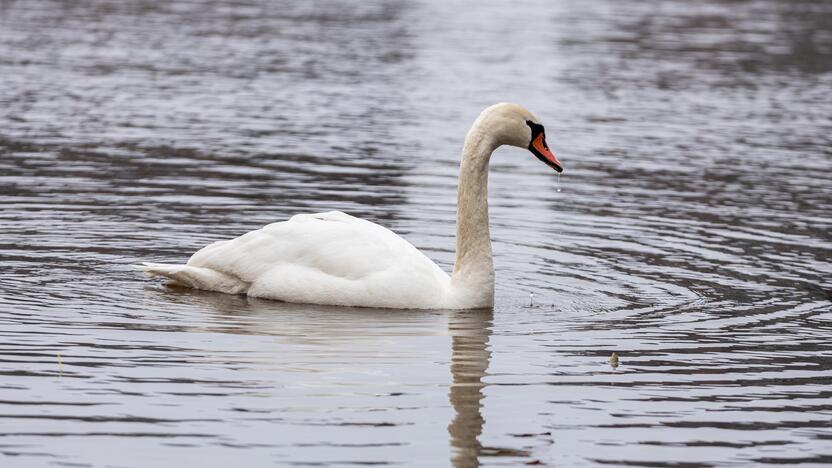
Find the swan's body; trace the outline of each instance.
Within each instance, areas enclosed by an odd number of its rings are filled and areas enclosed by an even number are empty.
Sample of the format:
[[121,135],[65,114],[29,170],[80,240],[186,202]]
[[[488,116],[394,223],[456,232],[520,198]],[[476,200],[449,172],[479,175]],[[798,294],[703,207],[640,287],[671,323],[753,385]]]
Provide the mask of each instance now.
[[274,223],[231,240],[216,242],[195,253],[185,266],[148,265],[147,272],[167,276],[178,284],[229,293],[276,299],[299,303],[320,303],[338,305],[372,305],[378,307],[405,308],[441,308],[445,304],[435,292],[448,290],[450,277],[410,243],[382,226],[336,211],[318,214],[298,214],[287,221]]
[[560,163],[549,151],[536,118],[522,107],[511,104],[499,104],[484,110],[466,137],[461,166],[457,216],[457,252],[453,275],[449,275],[407,241],[382,226],[336,211],[318,214],[299,214],[286,221],[271,224],[228,241],[216,242],[195,253],[184,266],[146,263],[140,267],[149,275],[167,277],[172,284],[233,294],[244,294],[289,302],[352,306],[400,308],[444,308],[461,309],[493,306],[494,274],[488,225],[487,178],[488,161],[493,150],[503,144],[526,146],[549,165],[561,171]]

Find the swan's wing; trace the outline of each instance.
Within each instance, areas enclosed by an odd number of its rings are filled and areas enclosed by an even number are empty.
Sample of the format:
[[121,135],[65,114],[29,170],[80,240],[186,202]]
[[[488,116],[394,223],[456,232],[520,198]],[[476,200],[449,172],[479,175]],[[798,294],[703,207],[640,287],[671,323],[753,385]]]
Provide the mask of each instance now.
[[253,284],[249,294],[287,300],[303,300],[301,289],[334,291],[348,296],[354,294],[359,297],[376,294],[403,295],[402,290],[408,289],[408,296],[419,293],[420,289],[437,289],[449,279],[448,275],[411,244],[386,228],[341,212],[296,215],[287,221],[274,223],[231,240],[214,243],[195,253],[188,262],[189,266],[208,268]]

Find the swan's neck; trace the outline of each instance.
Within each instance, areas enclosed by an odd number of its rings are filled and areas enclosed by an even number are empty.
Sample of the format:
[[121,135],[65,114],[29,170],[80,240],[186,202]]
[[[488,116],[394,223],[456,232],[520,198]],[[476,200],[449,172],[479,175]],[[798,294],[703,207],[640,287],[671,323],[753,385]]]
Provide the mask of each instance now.
[[454,294],[460,301],[474,303],[467,306],[480,307],[489,307],[493,305],[494,275],[489,225],[487,193],[488,165],[491,154],[497,146],[489,135],[475,125],[466,137],[460,169],[458,195],[456,234],[456,257],[452,279]]

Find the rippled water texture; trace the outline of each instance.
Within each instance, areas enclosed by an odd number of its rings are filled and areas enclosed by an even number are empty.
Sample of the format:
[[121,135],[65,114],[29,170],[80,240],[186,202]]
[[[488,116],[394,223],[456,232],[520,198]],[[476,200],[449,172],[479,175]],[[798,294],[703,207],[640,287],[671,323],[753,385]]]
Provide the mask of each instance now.
[[[80,1],[0,0],[0,466],[227,466],[388,464],[409,466],[548,465],[725,466],[832,463],[832,43],[832,3],[825,1],[444,1]],[[128,268],[138,261],[182,262],[196,249],[300,212],[338,209],[390,226],[448,269],[453,259],[456,174],[463,135],[482,107],[501,101],[519,101],[546,123],[549,143],[567,167],[558,193],[554,174],[525,151],[501,148],[492,159],[490,189],[498,303],[493,311],[396,311],[303,306],[164,287]]]

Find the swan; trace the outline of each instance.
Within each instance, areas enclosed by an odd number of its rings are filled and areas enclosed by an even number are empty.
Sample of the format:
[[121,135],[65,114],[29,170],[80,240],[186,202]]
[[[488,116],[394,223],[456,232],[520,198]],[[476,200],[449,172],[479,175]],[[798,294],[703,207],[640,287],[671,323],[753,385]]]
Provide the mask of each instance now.
[[518,104],[500,103],[483,110],[467,134],[464,144],[459,176],[456,234],[456,256],[453,272],[450,276],[409,242],[382,226],[338,211],[313,214],[298,214],[285,221],[274,223],[231,240],[215,242],[194,253],[186,264],[143,263],[137,266],[148,275],[166,277],[170,285],[271,299],[295,303],[405,309],[468,309],[493,307],[494,298],[494,274],[488,216],[487,191],[488,164],[492,152],[503,144],[529,149],[538,159],[560,173],[564,167],[548,147],[543,126],[533,114]]

